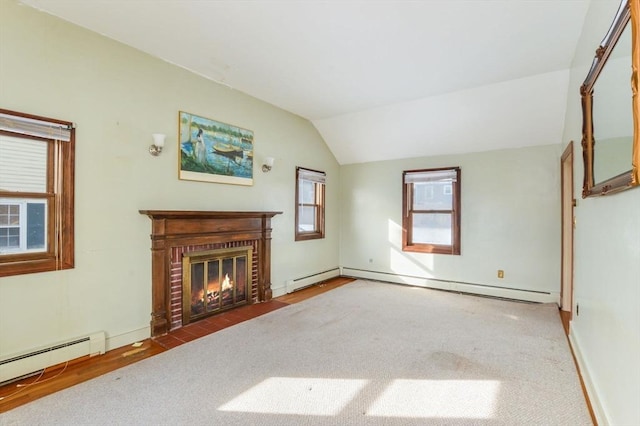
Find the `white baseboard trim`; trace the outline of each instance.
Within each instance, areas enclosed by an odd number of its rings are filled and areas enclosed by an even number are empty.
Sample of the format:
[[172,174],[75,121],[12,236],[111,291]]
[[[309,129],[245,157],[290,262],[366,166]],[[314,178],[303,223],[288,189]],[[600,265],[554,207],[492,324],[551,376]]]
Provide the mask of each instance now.
[[117,335],[111,335],[107,337],[106,342],[106,350],[109,351],[115,349],[141,341],[150,338],[151,334],[150,326],[141,328],[127,332]]
[[286,293],[290,293],[294,291],[317,283],[323,281],[340,276],[341,274],[341,269],[336,266],[335,268],[295,279],[289,280],[286,281],[284,289]]
[[276,287],[271,286],[272,294],[272,298],[276,298],[282,296],[286,294],[286,286],[282,285],[284,286]]
[[606,426],[611,424],[608,420],[606,413],[600,401],[596,387],[591,379],[590,370],[587,363],[583,357],[580,345],[580,340],[575,331],[570,327],[569,341],[573,351],[578,367],[581,376],[597,423],[600,426]]
[[554,303],[559,304],[559,293],[551,292],[539,292],[469,283],[442,280],[378,272],[345,267],[341,267],[341,275],[350,277],[390,282],[400,284],[458,292],[525,301],[543,303]]

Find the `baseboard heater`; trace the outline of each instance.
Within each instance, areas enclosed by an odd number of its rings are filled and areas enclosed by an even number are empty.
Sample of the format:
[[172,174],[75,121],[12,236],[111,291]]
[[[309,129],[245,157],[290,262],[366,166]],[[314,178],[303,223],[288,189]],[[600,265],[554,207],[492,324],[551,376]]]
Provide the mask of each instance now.
[[5,382],[39,371],[48,367],[62,363],[88,355],[92,356],[105,353],[105,333],[101,331],[89,335],[68,340],[27,352],[0,358],[0,385]]
[[401,275],[386,272],[382,272],[346,267],[342,267],[342,276],[365,279],[437,289],[455,292],[474,294],[492,297],[509,299],[540,303],[554,303],[559,304],[559,293],[527,290],[494,286],[477,283],[462,282],[415,276]]
[[329,270],[310,275],[292,280],[286,281],[286,293],[290,293],[294,291],[332,278],[340,276],[340,268],[335,268],[330,270]]

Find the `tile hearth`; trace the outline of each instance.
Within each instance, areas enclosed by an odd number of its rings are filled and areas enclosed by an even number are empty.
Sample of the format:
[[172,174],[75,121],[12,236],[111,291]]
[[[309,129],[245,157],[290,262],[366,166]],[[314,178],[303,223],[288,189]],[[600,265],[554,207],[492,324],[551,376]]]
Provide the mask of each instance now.
[[273,299],[267,302],[242,306],[226,312],[191,323],[175,330],[171,331],[165,335],[153,338],[154,341],[164,348],[169,349],[223,329],[281,308],[290,304]]

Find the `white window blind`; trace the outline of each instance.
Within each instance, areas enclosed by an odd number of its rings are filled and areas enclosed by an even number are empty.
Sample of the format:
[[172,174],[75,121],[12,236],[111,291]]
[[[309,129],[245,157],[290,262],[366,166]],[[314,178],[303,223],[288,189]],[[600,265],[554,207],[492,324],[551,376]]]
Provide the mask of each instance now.
[[48,143],[43,141],[21,138],[11,137],[4,135],[0,135],[0,190],[5,191],[44,193],[46,192],[47,174],[47,149]]
[[326,174],[322,172],[319,172],[311,170],[305,169],[300,168],[298,172],[298,176],[300,180],[312,181],[318,183],[325,184],[326,180]]
[[23,117],[4,113],[0,113],[0,130],[26,135],[58,140],[67,142],[70,141],[73,125],[70,123],[59,123]]
[[437,182],[457,182],[457,173],[455,169],[448,169],[446,170],[423,171],[415,172],[406,172],[404,176],[404,183],[414,183]]

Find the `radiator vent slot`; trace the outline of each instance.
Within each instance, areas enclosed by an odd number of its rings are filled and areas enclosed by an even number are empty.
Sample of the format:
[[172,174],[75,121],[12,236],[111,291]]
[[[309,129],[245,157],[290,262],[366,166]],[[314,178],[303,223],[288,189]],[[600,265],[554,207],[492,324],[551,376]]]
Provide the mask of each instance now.
[[41,370],[48,367],[88,355],[92,356],[105,353],[105,333],[101,331],[90,335],[76,338],[54,344],[50,346],[44,347],[28,352],[11,355],[6,357],[0,358],[0,384],[7,381]]

